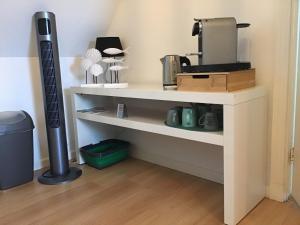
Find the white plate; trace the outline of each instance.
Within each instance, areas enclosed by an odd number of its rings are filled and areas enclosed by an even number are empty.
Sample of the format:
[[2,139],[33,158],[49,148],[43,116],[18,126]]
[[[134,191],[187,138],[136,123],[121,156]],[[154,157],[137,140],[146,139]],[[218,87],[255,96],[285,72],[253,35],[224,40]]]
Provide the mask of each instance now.
[[81,87],[90,88],[103,88],[104,86],[104,84],[102,83],[98,84],[81,84]]
[[104,88],[118,88],[116,89],[124,88],[128,88],[128,83],[106,83],[105,85],[104,83]]

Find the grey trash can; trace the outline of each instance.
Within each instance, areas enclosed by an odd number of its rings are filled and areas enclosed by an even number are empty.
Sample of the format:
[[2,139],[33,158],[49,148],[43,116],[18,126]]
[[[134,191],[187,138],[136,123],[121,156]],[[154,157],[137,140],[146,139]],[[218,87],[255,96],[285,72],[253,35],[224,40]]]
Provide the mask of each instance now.
[[29,182],[33,180],[33,133],[34,125],[32,120],[29,114],[24,111],[20,111],[16,112],[0,112],[0,190],[4,190],[13,187]]

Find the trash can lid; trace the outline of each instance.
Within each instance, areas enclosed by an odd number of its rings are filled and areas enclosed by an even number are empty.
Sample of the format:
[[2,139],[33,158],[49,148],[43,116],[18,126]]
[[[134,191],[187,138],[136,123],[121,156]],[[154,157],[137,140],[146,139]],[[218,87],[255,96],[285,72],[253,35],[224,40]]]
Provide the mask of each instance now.
[[18,132],[22,132],[34,129],[34,125],[32,120],[29,114],[24,111],[6,111],[4,112],[0,112],[0,136],[14,133]]

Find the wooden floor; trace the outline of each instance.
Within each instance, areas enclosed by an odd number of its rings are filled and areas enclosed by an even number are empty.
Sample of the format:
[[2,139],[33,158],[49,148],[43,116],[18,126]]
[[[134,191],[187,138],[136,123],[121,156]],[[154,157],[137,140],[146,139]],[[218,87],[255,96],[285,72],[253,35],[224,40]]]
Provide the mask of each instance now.
[[[0,192],[0,224],[27,225],[25,224],[46,225],[133,225],[215,225],[223,224],[223,186],[218,184],[138,160],[131,159],[101,171],[85,166],[83,168],[83,176],[75,182],[58,186],[45,186],[34,182],[6,191]],[[300,210],[293,201],[283,204],[269,200],[265,200],[242,221],[240,225],[300,225]]]

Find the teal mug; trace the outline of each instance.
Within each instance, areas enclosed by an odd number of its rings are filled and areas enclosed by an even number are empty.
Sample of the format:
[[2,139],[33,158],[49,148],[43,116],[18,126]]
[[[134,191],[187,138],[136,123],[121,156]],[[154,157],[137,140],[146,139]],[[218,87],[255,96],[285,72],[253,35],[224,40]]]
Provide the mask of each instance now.
[[182,123],[182,117],[183,107],[181,106],[176,106],[172,109],[176,109],[178,111],[179,121],[180,124],[179,125],[183,124]]
[[181,123],[181,119],[182,109],[181,111],[180,107],[175,107],[168,110],[166,124],[169,126],[175,127],[180,125]]
[[212,131],[218,131],[219,129],[219,124],[217,116],[217,114],[213,112],[208,112],[206,113],[200,117],[198,123],[199,127],[205,129],[203,130]]
[[182,126],[186,128],[191,128],[196,127],[197,123],[197,110],[193,107],[184,107],[182,113]]
[[211,111],[211,106],[208,104],[207,104],[197,103],[199,104],[195,104],[194,107],[196,108],[197,112],[197,114],[198,118],[199,118],[206,114],[206,113]]
[[223,105],[211,105],[211,112],[212,112],[216,113],[218,121],[219,129],[222,130],[223,130]]

